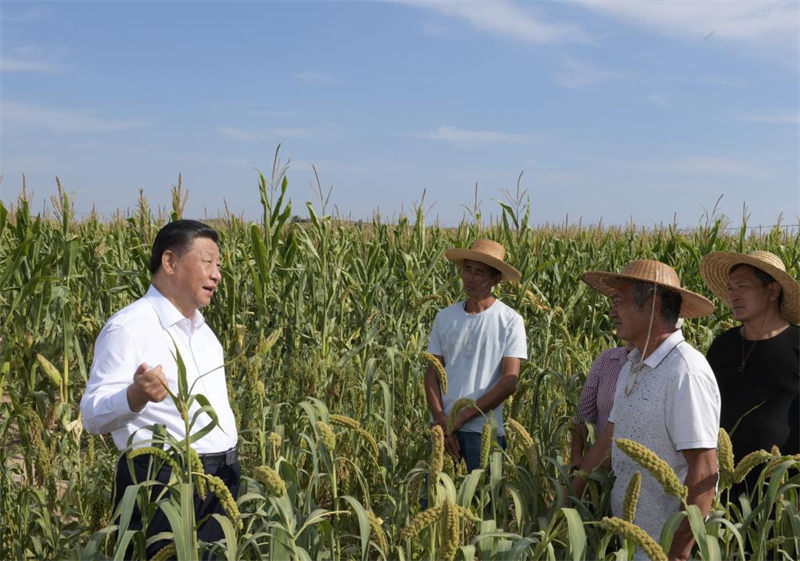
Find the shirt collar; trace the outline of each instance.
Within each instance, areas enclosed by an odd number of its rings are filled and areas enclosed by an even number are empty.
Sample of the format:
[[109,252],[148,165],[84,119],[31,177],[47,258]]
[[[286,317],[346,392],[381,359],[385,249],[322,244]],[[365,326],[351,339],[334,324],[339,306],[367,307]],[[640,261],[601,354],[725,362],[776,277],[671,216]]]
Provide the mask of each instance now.
[[625,347],[618,347],[622,350],[618,353],[615,353],[612,357],[613,359],[623,363],[628,360],[629,354],[630,356],[631,351]]
[[[652,369],[655,369],[674,347],[684,341],[684,338],[681,329],[677,329],[664,340],[643,362]],[[641,352],[637,347],[628,354],[628,360],[634,363],[638,363],[641,359]]]
[[174,325],[184,322],[183,325],[188,325],[193,331],[201,327],[204,323],[204,318],[200,312],[196,310],[192,319],[186,318],[154,285],[150,285],[145,297],[153,307],[163,328],[166,329]]

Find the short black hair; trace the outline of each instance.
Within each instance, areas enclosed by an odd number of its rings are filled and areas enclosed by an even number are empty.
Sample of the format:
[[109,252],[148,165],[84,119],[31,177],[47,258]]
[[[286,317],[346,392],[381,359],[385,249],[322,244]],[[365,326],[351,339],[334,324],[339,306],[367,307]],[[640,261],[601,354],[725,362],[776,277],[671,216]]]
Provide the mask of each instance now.
[[150,274],[155,274],[161,266],[162,257],[165,251],[170,250],[180,255],[189,249],[196,238],[209,238],[218,244],[219,238],[217,231],[202,222],[191,220],[178,220],[167,224],[157,234],[154,242],[149,264]]
[[742,267],[749,267],[754,273],[759,280],[765,285],[770,284],[777,281],[773,277],[764,271],[754,266],[743,263],[739,263],[732,266],[729,271],[729,275],[731,274],[736,270]]
[[[752,270],[755,275],[760,281],[764,287],[777,282],[775,278],[766,272],[754,266],[744,263],[739,263],[732,266],[729,270],[729,275],[741,267],[747,267]],[[778,302],[779,308],[783,300],[783,288],[779,283],[780,290],[778,298]]]
[[634,302],[639,308],[643,307],[645,302],[652,296],[657,295],[661,295],[661,304],[659,312],[662,319],[671,324],[676,323],[679,317],[682,300],[682,296],[676,291],[644,281],[634,281],[632,285],[632,293]]

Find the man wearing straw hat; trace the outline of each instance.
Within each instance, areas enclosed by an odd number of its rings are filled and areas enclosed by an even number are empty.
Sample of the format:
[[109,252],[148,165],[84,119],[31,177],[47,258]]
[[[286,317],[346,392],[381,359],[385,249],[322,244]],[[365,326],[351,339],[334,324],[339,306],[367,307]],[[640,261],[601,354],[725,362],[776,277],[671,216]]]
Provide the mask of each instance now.
[[[624,498],[629,481],[637,471],[642,472],[641,490],[634,522],[657,541],[667,520],[682,508],[679,499],[666,494],[661,484],[639,464],[620,450],[614,439],[628,439],[644,445],[666,462],[688,488],[687,504],[696,504],[704,516],[708,513],[714,497],[718,471],[716,453],[719,424],[720,396],[713,373],[704,356],[685,341],[680,329],[676,327],[679,318],[698,318],[713,312],[714,304],[700,295],[682,288],[676,272],[666,264],[651,260],[638,260],[630,263],[620,273],[586,272],[580,278],[596,291],[612,298],[611,317],[616,325],[618,337],[635,344],[618,378],[614,403],[606,428],[579,468],[589,473],[603,461],[609,449],[616,478],[611,495],[612,510],[616,516],[622,517]],[[669,554],[670,559],[688,559],[694,539],[688,522],[685,518],[674,535]],[[578,477],[572,484],[578,495],[586,483]],[[644,554],[637,549],[636,559]]]
[[[447,380],[447,392],[443,391],[433,365],[426,372],[426,394],[433,425],[439,424],[445,432],[445,446],[448,453],[455,458],[463,457],[469,470],[479,467],[481,433],[489,415],[495,416],[499,444],[505,446],[501,403],[516,390],[522,360],[527,358],[526,336],[522,316],[493,296],[492,290],[499,282],[520,279],[521,273],[505,262],[505,249],[498,243],[485,239],[475,241],[469,249],[450,249],[445,252],[446,258],[460,267],[462,284],[467,299],[441,310],[435,318],[428,349],[446,368]],[[461,409],[451,421],[450,416],[454,403],[461,398],[474,400],[474,405]]]
[[[800,419],[798,409],[798,397],[800,393],[800,306],[800,283],[787,273],[783,261],[777,256],[767,251],[755,251],[748,254],[728,252],[715,252],[706,256],[701,263],[701,274],[709,289],[731,309],[734,318],[742,323],[716,337],[706,354],[716,376],[722,398],[721,425],[730,433],[736,460],[757,449],[769,450],[774,444],[785,454],[800,453]],[[751,489],[760,474],[755,469],[746,482]],[[735,490],[734,496],[748,487],[743,486]]]

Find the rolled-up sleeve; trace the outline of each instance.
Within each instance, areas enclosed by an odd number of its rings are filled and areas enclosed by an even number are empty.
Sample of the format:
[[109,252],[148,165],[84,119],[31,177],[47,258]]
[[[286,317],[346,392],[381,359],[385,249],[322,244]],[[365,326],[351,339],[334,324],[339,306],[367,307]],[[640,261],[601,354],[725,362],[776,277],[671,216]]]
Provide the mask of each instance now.
[[81,410],[84,428],[88,431],[96,434],[112,432],[124,426],[136,417],[137,413],[131,411],[127,399],[127,389],[133,379],[133,375],[137,367],[137,349],[135,341],[123,326],[108,324],[102,330],[95,344],[94,358],[85,392],[81,400]]

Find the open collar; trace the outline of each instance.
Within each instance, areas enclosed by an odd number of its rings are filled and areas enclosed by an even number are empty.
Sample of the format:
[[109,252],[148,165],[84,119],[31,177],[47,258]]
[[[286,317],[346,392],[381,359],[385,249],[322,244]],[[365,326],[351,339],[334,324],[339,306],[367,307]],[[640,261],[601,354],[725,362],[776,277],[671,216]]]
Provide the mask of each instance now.
[[201,327],[205,322],[204,318],[200,312],[196,310],[192,319],[185,317],[154,285],[150,285],[145,297],[153,307],[163,328],[167,329],[177,324],[193,332]]
[[[681,329],[677,329],[664,340],[643,362],[652,369],[655,369],[674,348],[679,344],[685,340]],[[636,364],[641,360],[642,353],[637,347],[628,354],[628,360]]]

